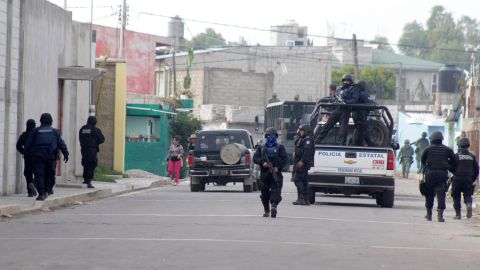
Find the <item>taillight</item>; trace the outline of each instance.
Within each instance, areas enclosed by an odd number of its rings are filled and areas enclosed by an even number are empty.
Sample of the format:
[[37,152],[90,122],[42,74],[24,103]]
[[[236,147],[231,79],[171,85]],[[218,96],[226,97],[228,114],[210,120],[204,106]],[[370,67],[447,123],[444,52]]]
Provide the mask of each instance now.
[[245,157],[245,163],[246,165],[250,165],[251,161],[251,157],[250,154],[246,154]]
[[193,165],[193,155],[189,155],[188,158],[188,165],[191,166]]
[[395,168],[395,156],[393,152],[391,151],[388,152],[387,163],[387,170],[394,170]]

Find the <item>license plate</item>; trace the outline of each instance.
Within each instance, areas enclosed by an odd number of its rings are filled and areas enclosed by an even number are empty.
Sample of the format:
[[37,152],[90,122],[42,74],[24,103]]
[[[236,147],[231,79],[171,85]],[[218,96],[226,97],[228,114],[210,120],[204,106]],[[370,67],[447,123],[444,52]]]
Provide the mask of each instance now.
[[360,180],[359,177],[345,177],[345,184],[358,184],[356,185],[360,184]]
[[228,171],[226,170],[212,170],[212,175],[221,176],[223,176],[228,175]]

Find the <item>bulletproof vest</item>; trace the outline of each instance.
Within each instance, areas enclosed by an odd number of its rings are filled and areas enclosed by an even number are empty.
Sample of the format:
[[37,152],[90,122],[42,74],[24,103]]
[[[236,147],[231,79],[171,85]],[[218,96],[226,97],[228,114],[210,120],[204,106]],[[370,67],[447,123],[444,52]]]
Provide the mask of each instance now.
[[457,165],[455,169],[455,176],[458,176],[473,177],[474,173],[473,171],[474,165],[474,160],[473,156],[470,152],[466,151],[460,151],[457,155],[458,159],[458,161]]
[[80,131],[80,133],[79,138],[81,147],[98,147],[97,141],[96,139],[95,128],[90,126],[84,126]]
[[363,90],[361,90],[359,94],[359,103],[364,104],[374,104],[373,100],[370,99],[370,96],[367,91]]
[[47,150],[50,152],[54,152],[57,148],[57,136],[55,130],[51,127],[40,127],[36,132],[34,136],[34,144],[33,148],[37,150]]
[[428,156],[426,162],[426,169],[433,170],[447,170],[449,165],[448,156],[448,150],[450,149],[443,145],[431,145],[428,149]]
[[265,151],[271,164],[275,164],[277,156],[278,156],[278,146],[276,145],[269,147],[265,144],[262,150],[263,151]]
[[298,139],[295,144],[295,150],[294,155],[295,161],[299,161],[303,155],[304,151],[304,138],[298,138]]

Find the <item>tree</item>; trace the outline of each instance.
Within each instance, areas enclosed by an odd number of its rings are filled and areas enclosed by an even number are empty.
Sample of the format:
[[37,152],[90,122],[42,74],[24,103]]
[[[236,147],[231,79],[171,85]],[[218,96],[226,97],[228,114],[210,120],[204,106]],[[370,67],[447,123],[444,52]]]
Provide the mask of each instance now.
[[184,149],[187,149],[188,143],[188,139],[190,135],[201,129],[201,122],[190,113],[188,112],[178,112],[177,110],[177,114],[173,121],[170,124],[171,129],[173,136],[177,135],[181,137],[181,141],[180,142]]
[[468,69],[471,50],[480,50],[480,22],[467,16],[463,16],[456,22],[451,13],[446,11],[443,6],[434,6],[431,10],[430,16],[426,22],[425,27],[421,24],[415,21],[405,24],[402,35],[399,41],[399,49],[404,54],[442,63],[451,63],[456,64],[465,69]]
[[369,42],[372,44],[376,44],[377,45],[377,49],[380,49],[392,52],[394,52],[393,48],[389,44],[388,38],[381,36],[377,36],[379,35],[375,36],[373,40]]
[[201,33],[192,38],[192,40],[188,42],[189,47],[195,49],[195,50],[200,49],[214,48],[223,47],[227,45],[226,41],[222,36],[221,34],[216,32],[213,28],[207,28],[204,33]]
[[[381,67],[363,67],[360,71],[360,78],[366,82],[367,88],[371,94],[376,95],[376,98],[383,99],[395,99],[396,87],[396,78],[395,74],[392,69],[388,69]],[[346,66],[338,69],[332,70],[331,82],[341,83],[341,79],[344,74],[353,74],[353,66]]]

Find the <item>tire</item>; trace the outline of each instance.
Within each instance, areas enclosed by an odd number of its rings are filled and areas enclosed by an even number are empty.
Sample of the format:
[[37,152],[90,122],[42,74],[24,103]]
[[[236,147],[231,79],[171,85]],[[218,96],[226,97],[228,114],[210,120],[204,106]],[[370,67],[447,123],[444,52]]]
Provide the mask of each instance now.
[[387,144],[389,140],[388,135],[389,131],[387,127],[382,121],[374,119],[369,119],[368,122],[368,133],[370,137],[370,140],[378,144],[378,146],[388,146]]
[[256,181],[255,182],[254,181],[252,185],[252,189],[254,192],[258,191],[258,186]]
[[392,190],[386,190],[388,191],[384,191],[381,197],[382,197],[382,207],[387,208],[392,208],[394,205],[394,191]]
[[206,183],[205,182],[201,182],[199,185],[199,191],[205,192],[203,191],[205,191]]
[[310,204],[315,204],[315,191],[314,191],[310,189],[308,193],[308,197]]
[[383,193],[376,193],[374,197],[376,201],[377,206],[382,206],[383,198]]
[[196,192],[200,191],[200,184],[190,184],[191,193],[192,192]]
[[251,192],[252,192],[253,185],[245,185],[244,183],[243,187],[243,191],[248,193]]

